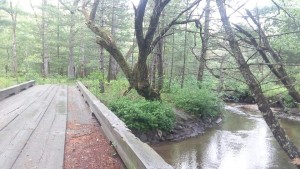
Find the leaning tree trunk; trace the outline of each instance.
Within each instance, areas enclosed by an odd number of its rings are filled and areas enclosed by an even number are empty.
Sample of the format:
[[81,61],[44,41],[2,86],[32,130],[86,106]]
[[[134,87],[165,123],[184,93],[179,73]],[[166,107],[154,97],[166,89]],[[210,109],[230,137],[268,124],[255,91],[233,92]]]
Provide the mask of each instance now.
[[[223,0],[217,0],[217,4],[221,18],[229,44],[233,54],[236,61],[239,66],[239,70],[243,76],[247,84],[251,91],[254,95],[259,109],[262,113],[264,119],[269,127],[275,138],[284,151],[286,152],[290,159],[294,160],[299,159],[300,153],[295,145],[290,141],[285,132],[281,127],[278,120],[275,116],[271,109],[269,104],[261,89],[259,84],[256,80],[244,58],[240,48],[236,39],[230,23],[227,16]],[[296,166],[300,169],[300,164]]]
[[[260,36],[264,45],[265,48],[270,54],[273,59],[279,66],[275,66],[271,64],[268,65],[268,66],[272,72],[281,82],[286,88],[287,89],[289,94],[296,102],[300,103],[300,93],[295,89],[293,80],[288,75],[284,66],[281,62],[281,59],[277,52],[275,52],[273,48],[272,48],[268,39],[268,38],[265,33],[261,28],[261,24],[257,21],[249,10],[247,10],[247,14],[256,25],[259,29]],[[248,36],[253,44],[259,52],[266,63],[270,63],[270,62],[264,50],[258,45],[260,43],[255,42],[256,40],[255,38],[251,37],[252,35],[248,33]]]
[[[298,91],[295,88],[292,80],[287,73],[283,65],[281,63],[279,67],[275,65],[272,64],[265,51],[265,49],[261,48],[261,47],[255,38],[247,31],[241,27],[237,25],[235,25],[235,26],[239,32],[243,34],[249,38],[250,42],[247,43],[252,43],[249,45],[253,45],[259,53],[264,61],[267,65],[273,74],[278,78],[288,91],[289,95],[297,102],[300,103],[300,95]],[[271,49],[271,55],[277,59],[274,59],[274,60],[279,62],[279,58],[275,52],[270,46],[268,41],[264,35],[264,34],[261,36],[265,37],[265,43],[267,42],[268,45],[265,45],[266,47]]]

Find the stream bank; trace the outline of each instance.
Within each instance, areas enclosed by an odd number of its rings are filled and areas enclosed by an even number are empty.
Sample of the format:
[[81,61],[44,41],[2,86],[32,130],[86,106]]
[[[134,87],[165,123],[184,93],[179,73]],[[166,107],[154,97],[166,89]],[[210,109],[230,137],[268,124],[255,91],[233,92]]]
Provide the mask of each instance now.
[[222,116],[213,117],[207,117],[201,118],[194,115],[191,115],[180,110],[174,108],[174,112],[176,116],[176,122],[172,130],[168,132],[164,132],[159,130],[157,131],[152,131],[144,133],[142,132],[137,132],[133,131],[133,132],[141,141],[152,144],[163,143],[161,142],[179,141],[184,140],[189,138],[197,136],[204,133],[206,129],[210,128],[222,122]]
[[[300,121],[300,108],[287,108],[283,109],[283,108],[274,107],[270,109],[279,117],[277,118],[284,119],[292,120],[296,121]],[[258,106],[255,104],[241,104],[233,103],[235,104],[230,104],[228,105],[233,106],[242,110],[256,112],[261,112],[258,110]]]
[[[169,142],[166,144],[157,144],[152,146],[164,159],[167,162],[175,168],[181,169],[188,168],[204,168],[235,169],[248,168],[271,169],[283,168],[286,169],[296,169],[287,156],[276,141],[261,115],[260,111],[250,111],[249,108],[255,109],[255,105],[236,105],[226,106],[222,123],[206,130],[205,133],[195,137],[178,142]],[[300,122],[282,119],[279,121],[294,144],[300,147]]]

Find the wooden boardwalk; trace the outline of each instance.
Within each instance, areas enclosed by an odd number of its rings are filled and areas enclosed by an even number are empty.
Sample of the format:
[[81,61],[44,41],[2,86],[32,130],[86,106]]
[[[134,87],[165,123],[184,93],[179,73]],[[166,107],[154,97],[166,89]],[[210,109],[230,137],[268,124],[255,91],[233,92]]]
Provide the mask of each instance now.
[[0,102],[0,168],[5,169],[16,168],[14,169],[27,168],[51,168],[56,169],[63,168],[64,152],[66,126],[67,114],[67,86],[57,85],[38,85],[40,86],[35,86],[18,94],[5,99]]

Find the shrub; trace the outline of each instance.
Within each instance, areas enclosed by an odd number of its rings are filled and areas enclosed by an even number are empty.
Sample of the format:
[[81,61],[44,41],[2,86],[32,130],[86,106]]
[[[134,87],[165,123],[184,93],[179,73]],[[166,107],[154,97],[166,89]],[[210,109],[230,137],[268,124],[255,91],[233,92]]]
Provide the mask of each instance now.
[[174,103],[177,108],[182,109],[188,113],[189,113],[202,117],[202,116],[207,117],[207,116],[211,117],[215,117],[216,116],[222,111],[223,103],[212,91],[206,88],[202,87],[201,89],[197,88],[187,88],[179,90],[172,94],[172,99]]
[[144,132],[158,130],[166,131],[170,131],[173,127],[175,121],[175,117],[171,109],[167,106],[159,102],[155,101],[151,102],[144,100],[130,100],[126,98],[122,98],[114,101],[115,102],[110,102],[109,107],[122,121],[124,121],[128,128],[134,131],[139,131]]

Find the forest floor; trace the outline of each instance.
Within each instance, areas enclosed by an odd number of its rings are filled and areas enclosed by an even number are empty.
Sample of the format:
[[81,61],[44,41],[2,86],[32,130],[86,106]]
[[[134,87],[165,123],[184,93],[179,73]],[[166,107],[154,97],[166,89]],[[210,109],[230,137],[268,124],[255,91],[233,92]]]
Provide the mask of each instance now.
[[91,114],[89,109],[86,104],[81,97],[78,97],[79,91],[74,87],[68,87],[68,111],[67,130],[65,146],[64,169],[72,169],[76,168],[85,169],[97,169],[101,168],[114,169],[121,169],[126,168],[118,155],[107,139],[102,130],[101,127],[95,118]]

